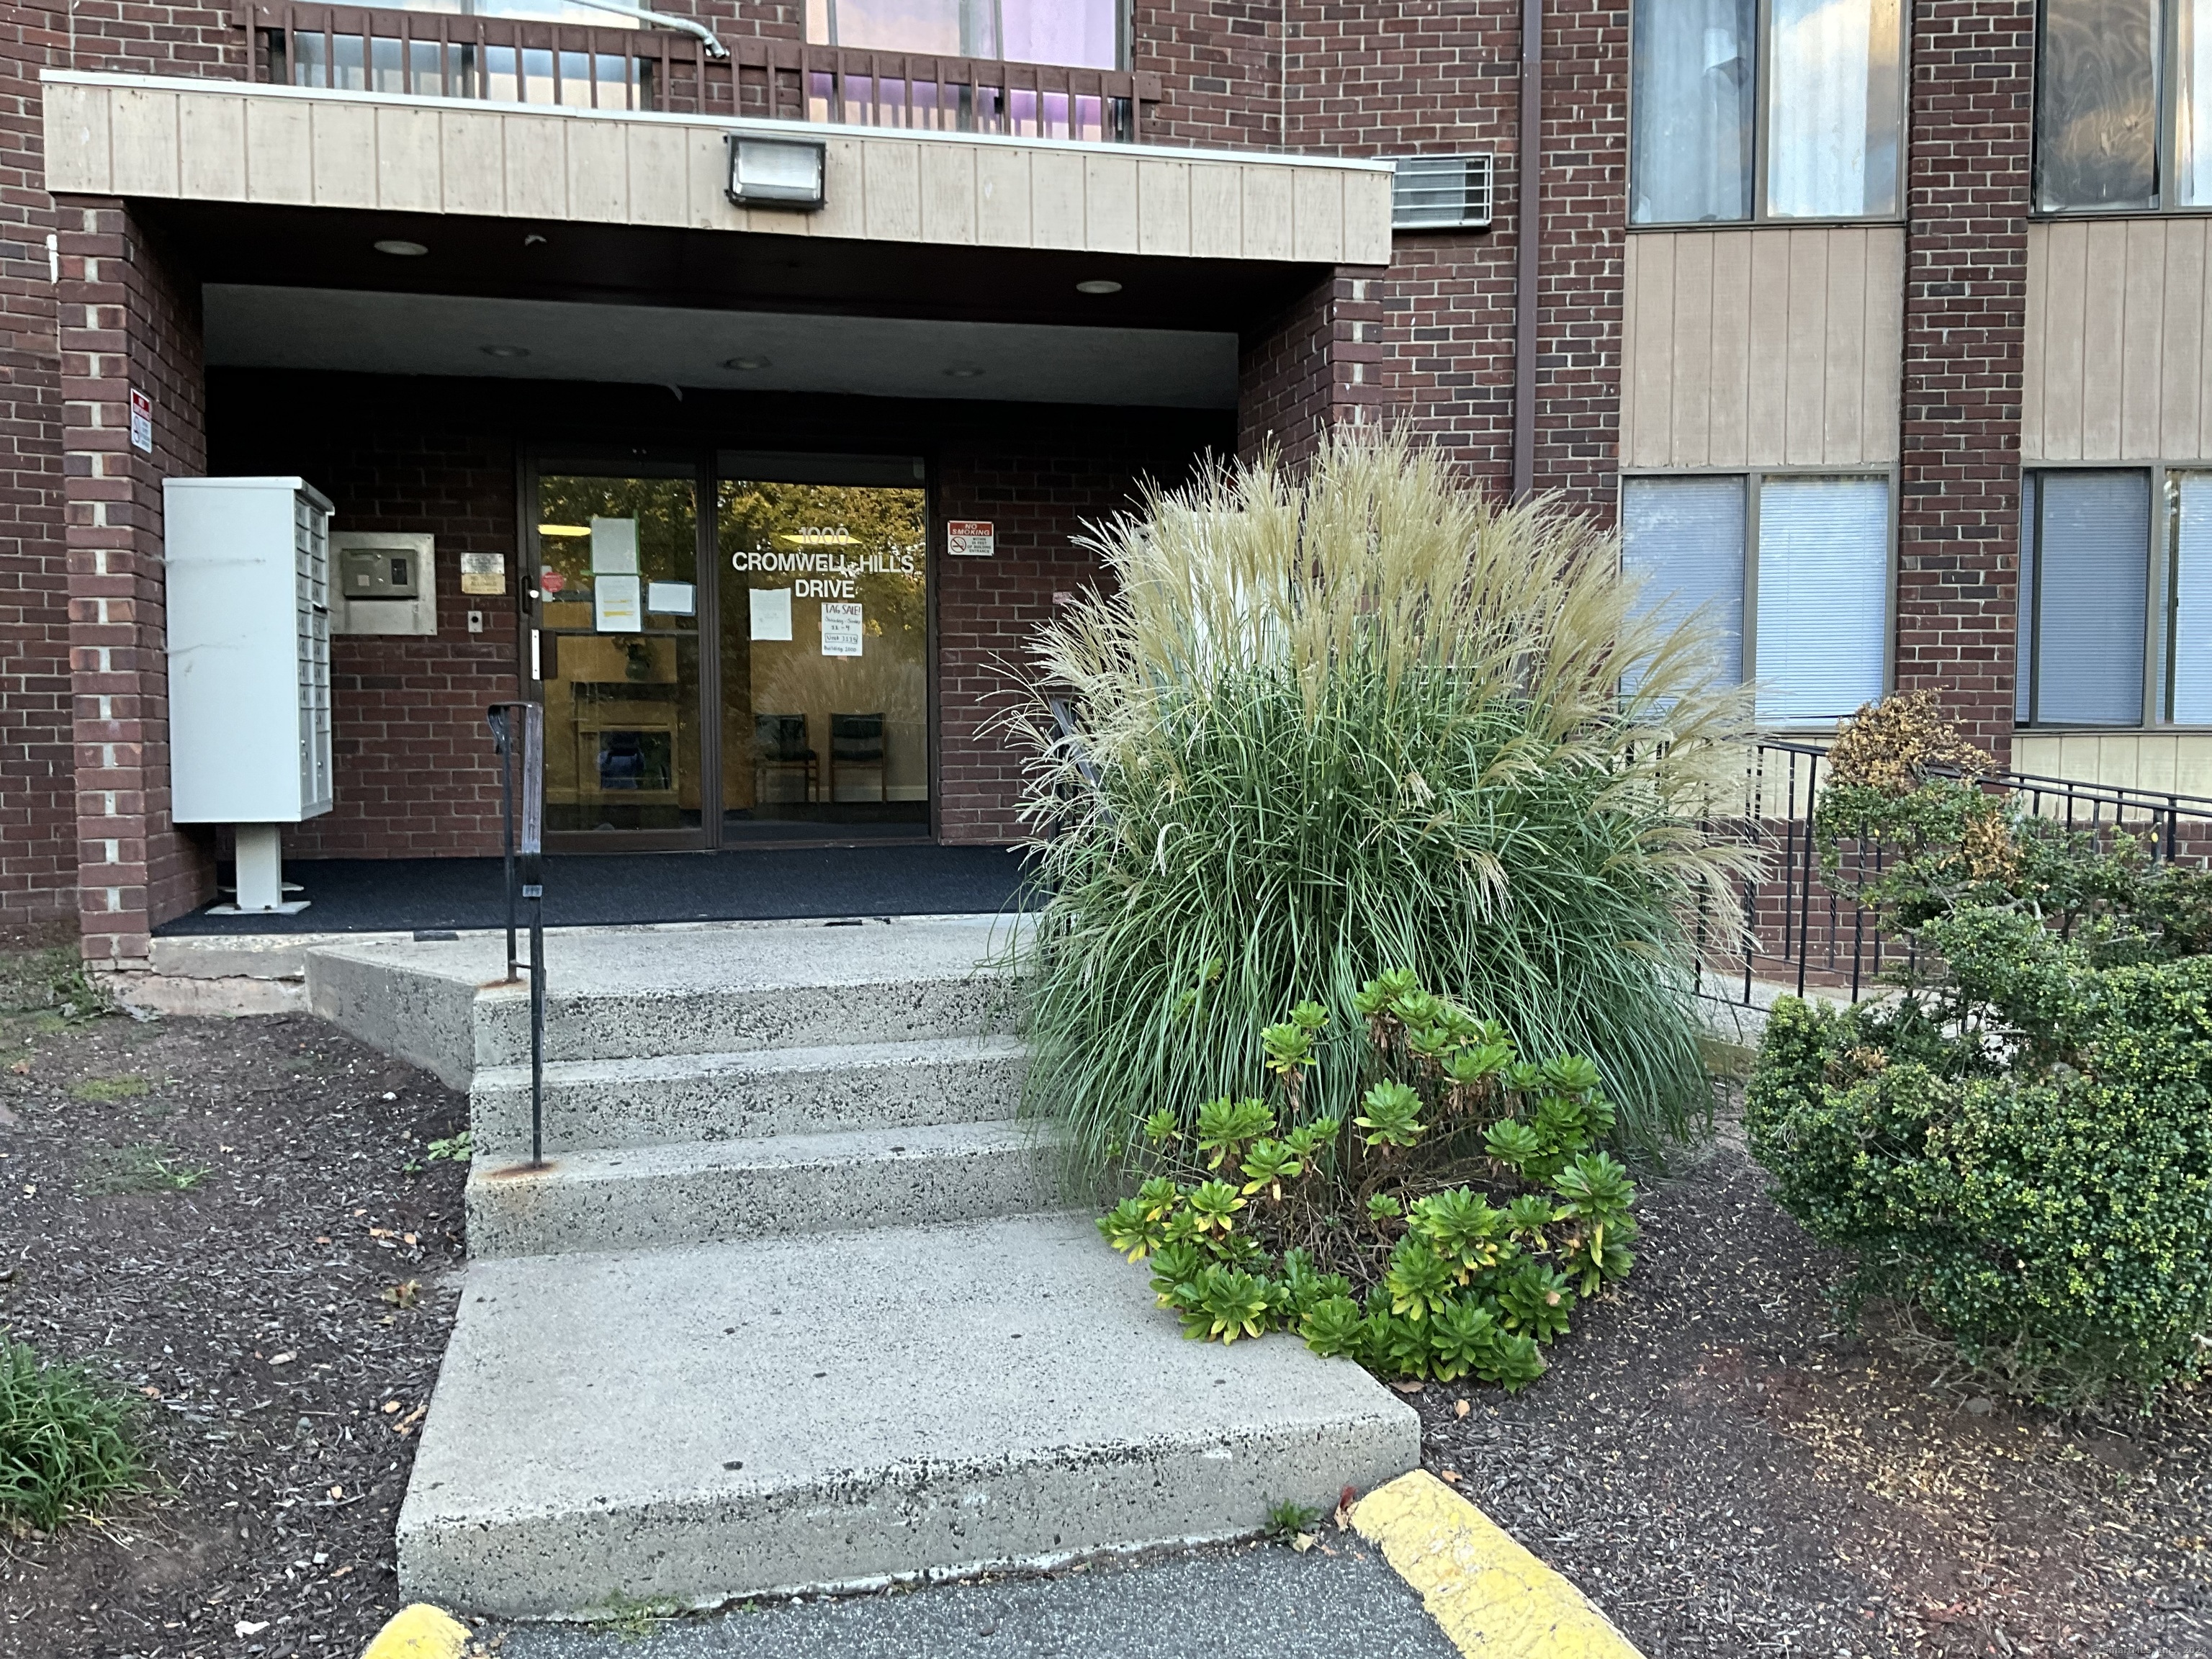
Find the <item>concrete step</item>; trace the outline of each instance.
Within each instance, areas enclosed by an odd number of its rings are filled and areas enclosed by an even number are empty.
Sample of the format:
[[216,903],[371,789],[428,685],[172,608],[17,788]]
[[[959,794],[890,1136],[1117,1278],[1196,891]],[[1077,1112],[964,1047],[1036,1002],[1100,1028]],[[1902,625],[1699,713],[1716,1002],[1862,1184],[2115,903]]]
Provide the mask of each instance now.
[[[547,936],[546,1060],[558,1062],[901,1042],[985,1035],[1014,1029],[1013,989],[1003,969],[1020,925],[988,917],[897,920],[862,925],[756,924],[574,930]],[[486,933],[448,941],[375,941],[313,951],[307,958],[308,999],[315,1012],[374,1046],[429,1067],[451,1086],[467,1089],[479,1070],[526,1065],[529,1057],[529,996],[526,984],[505,984],[503,938]]]
[[1415,1466],[1419,1456],[1417,1415],[1349,1361],[1321,1359],[1286,1336],[1224,1346],[1185,1341],[1134,1268],[1103,1247],[1086,1216],[1053,1216],[645,1251],[473,1261],[397,1528],[402,1594],[480,1614],[576,1616],[625,1598],[702,1607],[771,1591],[859,1587],[908,1576],[1053,1562],[1087,1552],[1249,1534],[1279,1498],[1331,1509],[1344,1485],[1365,1489]]
[[[611,1149],[679,1141],[706,1141],[1011,1118],[1017,1113],[1026,1065],[1026,1049],[1014,1038],[964,1036],[912,1042],[553,1063],[544,1075],[544,1146],[549,1155],[588,1147]],[[526,1066],[479,1070],[471,1096],[471,1123],[477,1155],[506,1162],[527,1156],[531,1142],[530,1073]]]
[[480,1158],[472,1164],[465,1194],[468,1247],[475,1257],[611,1250],[971,1219],[1043,1209],[1056,1203],[1062,1144],[1032,1124],[997,1121],[580,1151],[565,1154],[538,1171]]

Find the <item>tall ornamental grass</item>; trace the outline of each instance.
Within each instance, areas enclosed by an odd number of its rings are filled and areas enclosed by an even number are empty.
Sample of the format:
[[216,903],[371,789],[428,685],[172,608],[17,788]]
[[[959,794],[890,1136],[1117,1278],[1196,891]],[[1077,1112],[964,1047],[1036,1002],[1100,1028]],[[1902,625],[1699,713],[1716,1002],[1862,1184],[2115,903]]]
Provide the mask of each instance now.
[[1736,915],[1728,884],[1744,854],[1707,840],[1698,818],[1747,723],[1741,694],[1717,680],[1708,630],[1642,613],[1613,538],[1553,500],[1501,507],[1414,442],[1358,428],[1337,435],[1302,472],[1270,461],[1215,471],[1091,532],[1110,580],[1065,608],[1033,647],[1032,695],[1013,718],[1030,754],[1024,814],[1040,843],[1044,901],[1030,955],[1028,1109],[1066,1122],[1090,1171],[1103,1176],[1125,1164],[1142,1119],[1163,1107],[1189,1121],[1207,1098],[1259,1092],[1261,1030],[1310,997],[1334,1016],[1302,1108],[1350,1119],[1358,1062],[1352,996],[1364,980],[1396,968],[1507,1026],[1528,1052],[1583,1052],[1600,1063],[1626,1144],[1649,1148],[1684,1132],[1710,1109],[1692,1005],[1699,930],[1713,940]]

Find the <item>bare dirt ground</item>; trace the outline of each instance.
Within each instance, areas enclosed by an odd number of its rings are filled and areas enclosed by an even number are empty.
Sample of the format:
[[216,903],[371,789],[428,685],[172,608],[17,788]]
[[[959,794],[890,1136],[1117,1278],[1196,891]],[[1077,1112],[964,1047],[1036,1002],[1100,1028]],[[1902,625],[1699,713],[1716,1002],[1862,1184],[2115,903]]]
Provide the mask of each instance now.
[[465,1101],[307,1017],[232,1020],[83,1018],[55,983],[62,957],[15,952],[1,960],[0,1074],[0,1325],[52,1358],[86,1362],[136,1396],[155,1473],[149,1491],[51,1538],[0,1526],[0,1651],[13,1659],[181,1659],[181,1656],[351,1656],[397,1607],[392,1529],[453,1309],[451,1271],[461,1256],[460,1164],[425,1158],[428,1144],[465,1127]]

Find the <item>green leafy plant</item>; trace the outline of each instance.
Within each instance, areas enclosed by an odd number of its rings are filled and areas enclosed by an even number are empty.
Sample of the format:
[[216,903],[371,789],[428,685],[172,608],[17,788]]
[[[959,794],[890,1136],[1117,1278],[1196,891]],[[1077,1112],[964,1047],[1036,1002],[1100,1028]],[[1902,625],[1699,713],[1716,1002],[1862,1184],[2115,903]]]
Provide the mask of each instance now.
[[432,1139],[426,1147],[424,1157],[426,1162],[447,1161],[464,1163],[470,1161],[473,1155],[472,1131],[464,1129],[453,1137]]
[[1575,1305],[1630,1271],[1635,1190],[1624,1169],[1594,1144],[1613,1117],[1598,1068],[1582,1055],[1520,1062],[1510,1036],[1398,969],[1363,984],[1353,999],[1364,1090],[1351,1129],[1332,1116],[1282,1127],[1326,1048],[1328,1024],[1310,1008],[1271,1027],[1266,1051],[1280,1101],[1224,1096],[1200,1103],[1192,1125],[1148,1121],[1144,1152],[1152,1173],[1097,1221],[1103,1237],[1132,1262],[1150,1261],[1154,1294],[1193,1339],[1232,1343],[1276,1330],[1297,1331],[1317,1353],[1349,1357],[1384,1376],[1479,1380],[1516,1389],[1542,1373],[1541,1348],[1565,1333]]
[[129,1398],[80,1367],[44,1361],[30,1346],[0,1333],[0,1520],[51,1532],[70,1516],[96,1514],[110,1498],[141,1490],[146,1465],[136,1439],[136,1408]]
[[1751,1149],[1775,1177],[1777,1198],[1816,1237],[1855,1252],[1847,1296],[1899,1303],[1995,1385],[2066,1407],[2120,1394],[2147,1402],[2168,1383],[2201,1375],[2212,1329],[2212,1274],[2206,1272],[2208,1195],[2212,1195],[2212,873],[2154,862],[2124,836],[2073,832],[1976,781],[1986,763],[1912,699],[1864,712],[1838,743],[1837,777],[1815,819],[1816,843],[1831,884],[1857,893],[1910,942],[1887,999],[1838,1012],[1784,998],[1774,1009],[1746,1096]]
[[[1365,1115],[1360,1048],[1341,1034],[1370,1014],[1354,995],[1373,963],[1397,963],[1441,1007],[1483,1010],[1539,1053],[1587,1054],[1613,1085],[1624,1146],[1656,1146],[1709,1112],[1695,997],[1700,949],[1737,908],[1726,895],[1753,855],[1701,828],[1749,714],[1742,692],[1717,674],[1710,632],[1642,605],[1607,534],[1556,501],[1500,507],[1437,453],[1371,428],[1345,428],[1298,473],[1266,461],[1210,474],[1091,532],[1109,573],[1042,629],[1009,719],[1029,758],[1023,813],[1037,832],[1039,908],[1021,949],[1027,1111],[1062,1121],[1102,1193],[1144,1152],[1140,1129],[1164,1109],[1187,1126],[1204,1100],[1246,1096],[1265,1067],[1284,1078],[1285,1126]],[[1495,1049],[1417,1005],[1398,1010],[1412,1066],[1395,1076],[1479,1091],[1498,1081]]]
[[1280,1499],[1268,1503],[1263,1534],[1272,1541],[1287,1544],[1306,1534],[1322,1520],[1323,1511],[1288,1499]]

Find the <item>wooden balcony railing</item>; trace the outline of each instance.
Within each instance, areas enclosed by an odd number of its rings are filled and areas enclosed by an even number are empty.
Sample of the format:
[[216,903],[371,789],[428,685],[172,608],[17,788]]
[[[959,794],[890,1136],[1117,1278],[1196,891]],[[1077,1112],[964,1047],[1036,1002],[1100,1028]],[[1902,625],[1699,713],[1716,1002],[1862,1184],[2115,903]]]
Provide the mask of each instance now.
[[731,41],[728,58],[716,59],[699,38],[670,31],[410,11],[384,7],[255,3],[246,8],[253,77],[264,82],[421,96],[876,126],[1123,143],[1142,142],[1145,106],[1160,99],[1158,76],[1124,71],[864,51],[755,39]]

